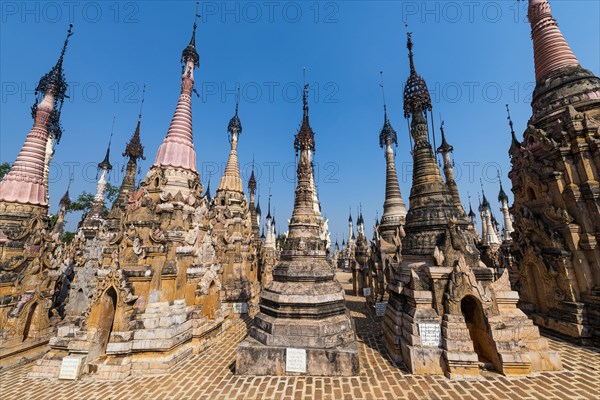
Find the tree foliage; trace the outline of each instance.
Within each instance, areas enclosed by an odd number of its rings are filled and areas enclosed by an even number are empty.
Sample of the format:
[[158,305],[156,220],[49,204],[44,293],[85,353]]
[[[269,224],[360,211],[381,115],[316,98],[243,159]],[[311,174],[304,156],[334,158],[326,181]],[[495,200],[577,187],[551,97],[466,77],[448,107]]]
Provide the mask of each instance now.
[[287,236],[284,234],[279,234],[276,239],[276,246],[281,249],[283,249]]
[[0,180],[10,171],[11,167],[11,165],[7,162],[2,162],[4,163],[0,163]]
[[[67,207],[66,212],[71,212],[82,211],[85,215],[89,212],[93,204],[95,195],[84,191],[80,193],[76,200],[72,201]],[[113,185],[108,182],[105,189],[105,201],[104,214],[106,215],[108,212],[107,203],[108,205],[112,204],[117,197],[119,193],[119,187]]]

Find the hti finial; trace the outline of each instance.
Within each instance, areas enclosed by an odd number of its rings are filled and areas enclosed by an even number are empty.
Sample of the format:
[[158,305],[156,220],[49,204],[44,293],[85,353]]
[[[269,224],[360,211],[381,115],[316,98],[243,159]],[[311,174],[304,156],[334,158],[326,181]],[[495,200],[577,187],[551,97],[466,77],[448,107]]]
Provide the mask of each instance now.
[[510,113],[509,105],[507,104],[506,103],[507,117],[508,122],[509,120],[509,125],[511,132],[512,140],[517,143],[518,143],[514,129],[514,127],[512,119]]
[[192,35],[189,43],[187,47],[183,50],[182,55],[181,62],[186,63],[189,59],[193,61],[195,68],[199,67],[199,56],[197,52],[195,47],[196,43],[196,37],[197,21],[200,16],[198,12],[199,2],[196,2],[196,9],[194,18],[194,22]]
[[405,25],[407,37],[407,48],[409,51],[409,55],[410,69],[411,73],[415,71],[413,55],[413,49],[412,34],[413,33],[408,30],[408,24],[409,23],[405,22]]
[[111,132],[109,138],[109,142],[108,147],[110,148],[111,143],[114,131],[115,124],[116,120],[116,116],[113,116],[113,121],[111,129]]
[[66,51],[69,39],[73,34],[72,30],[73,26],[72,22],[71,24],[70,22],[66,38],[65,39],[61,52],[58,63],[56,64],[62,64],[63,59]]
[[383,104],[384,110],[384,116],[387,120],[387,111],[385,94],[384,87],[383,71],[380,71],[380,81],[381,81],[380,85],[382,93]]
[[100,163],[98,165],[98,169],[101,170],[105,170],[109,171],[112,170],[112,165],[111,165],[109,160],[110,156],[110,148],[115,125],[116,117],[113,117],[113,121],[107,149],[106,154],[104,160]]
[[309,85],[305,83],[304,85],[303,92],[303,115],[305,118],[308,117],[308,91]]
[[144,83],[143,90],[141,101],[139,114],[138,119],[141,120],[142,112],[145,99],[146,85]]
[[[237,88],[236,97],[235,114],[231,119],[229,122],[228,127],[228,131],[230,135],[236,134],[239,135],[242,133],[242,125],[238,115],[239,103],[240,95],[239,86],[239,84]],[[230,140],[232,137],[234,136],[230,136]]]
[[196,8],[194,21],[193,30],[193,36],[195,40],[195,35],[197,27],[197,22],[199,17],[201,17],[201,16],[198,11],[199,7],[199,3],[197,0],[196,4]]

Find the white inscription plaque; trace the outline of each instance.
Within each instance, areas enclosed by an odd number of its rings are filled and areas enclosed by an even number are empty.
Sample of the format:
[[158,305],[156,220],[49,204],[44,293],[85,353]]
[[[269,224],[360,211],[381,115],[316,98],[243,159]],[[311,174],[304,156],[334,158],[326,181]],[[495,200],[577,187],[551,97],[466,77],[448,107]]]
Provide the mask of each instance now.
[[248,313],[248,307],[247,303],[233,303],[233,309],[235,313],[239,314],[243,314]]
[[306,359],[306,349],[286,348],[286,372],[306,373],[307,360]]
[[86,356],[67,356],[63,358],[59,375],[59,379],[70,380],[77,380],[81,372]]
[[376,302],[375,304],[376,316],[380,317],[384,316],[387,304],[386,302]]
[[418,325],[421,342],[421,346],[434,347],[438,347],[442,345],[441,330],[441,325],[438,323],[419,323]]
[[368,297],[366,296],[370,296],[371,292],[371,288],[363,288],[363,296]]

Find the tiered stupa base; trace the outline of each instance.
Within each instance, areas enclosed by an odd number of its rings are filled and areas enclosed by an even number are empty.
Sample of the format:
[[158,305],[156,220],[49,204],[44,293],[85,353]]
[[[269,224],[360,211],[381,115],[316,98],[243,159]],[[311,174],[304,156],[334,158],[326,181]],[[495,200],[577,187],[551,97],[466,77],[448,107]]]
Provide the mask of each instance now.
[[306,348],[306,373],[287,372],[286,359],[287,347],[264,345],[249,335],[238,347],[236,365],[236,374],[245,375],[290,376],[300,375],[317,376],[354,376],[359,374],[359,356],[356,342],[328,349],[314,348]]
[[[546,339],[540,337],[539,330],[525,314],[517,308],[518,293],[510,290],[507,273],[496,281],[478,279],[483,272],[464,269],[431,266],[426,263],[404,262],[390,287],[390,298],[384,320],[384,344],[394,362],[403,363],[411,373],[422,375],[445,375],[452,379],[472,378],[480,375],[480,369],[490,369],[505,375],[528,375],[534,372],[561,370],[562,366],[558,352],[550,350]],[[431,331],[439,333],[439,343],[432,342]],[[426,284],[417,282],[426,277]]]

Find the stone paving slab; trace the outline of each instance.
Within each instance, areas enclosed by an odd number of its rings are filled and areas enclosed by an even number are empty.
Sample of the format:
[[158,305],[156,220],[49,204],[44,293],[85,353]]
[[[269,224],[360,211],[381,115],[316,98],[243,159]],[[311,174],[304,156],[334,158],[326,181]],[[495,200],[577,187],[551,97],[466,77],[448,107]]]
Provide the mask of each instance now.
[[[363,298],[347,295],[347,301],[356,325],[359,344],[361,371],[359,376],[346,378],[310,377],[254,377],[234,375],[236,345],[246,336],[247,328],[242,321],[204,353],[187,358],[170,374],[152,377],[130,377],[122,381],[96,382],[91,380],[67,381],[26,378],[33,364],[0,373],[0,400],[95,399],[99,400],[132,399],[174,399],[178,400],[215,399],[284,399],[432,399],[598,399],[600,391],[600,349],[577,346],[557,338],[549,337],[550,347],[560,352],[565,371],[541,373],[529,378],[509,378],[493,373],[487,373],[478,380],[454,381],[438,376],[413,376],[395,365],[386,357],[382,342],[381,326],[367,316]],[[339,274],[340,279],[350,294],[347,274]]]

